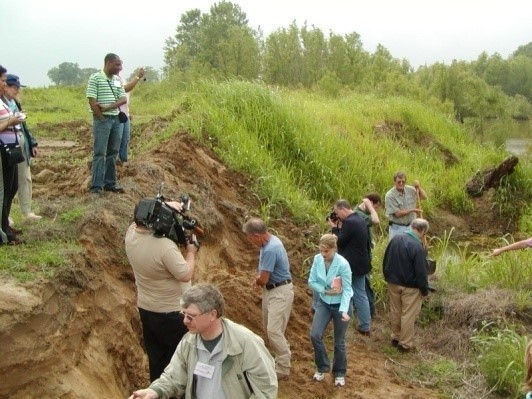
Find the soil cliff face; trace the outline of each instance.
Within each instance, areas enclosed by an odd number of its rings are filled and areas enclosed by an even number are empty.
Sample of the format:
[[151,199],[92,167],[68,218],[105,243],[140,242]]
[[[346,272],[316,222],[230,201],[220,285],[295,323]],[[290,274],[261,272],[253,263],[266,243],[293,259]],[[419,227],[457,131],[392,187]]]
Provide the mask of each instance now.
[[[147,360],[142,347],[141,329],[136,306],[136,293],[133,274],[124,253],[123,239],[135,204],[140,198],[154,196],[160,183],[164,183],[166,198],[175,198],[186,191],[192,199],[192,215],[200,221],[206,232],[198,255],[193,282],[209,282],[218,285],[226,298],[227,316],[262,336],[260,296],[250,285],[256,271],[258,249],[246,240],[240,228],[247,217],[256,214],[261,205],[250,190],[251,184],[247,177],[226,168],[213,152],[185,134],[179,134],[150,153],[136,157],[118,169],[119,179],[128,192],[123,195],[108,193],[94,200],[86,191],[90,173],[85,164],[74,160],[89,159],[90,147],[85,142],[90,133],[78,130],[79,140],[69,144],[70,161],[65,163],[56,163],[57,143],[41,143],[42,158],[33,168],[36,202],[42,205],[45,215],[52,218],[68,203],[84,204],[87,210],[79,226],[79,240],[85,251],[75,257],[75,266],[61,271],[51,280],[22,284],[4,279],[0,293],[0,376],[0,398],[125,398],[133,390],[148,384]],[[386,319],[378,316],[375,320],[371,339],[356,335],[353,327],[347,334],[349,360],[346,388],[333,388],[331,376],[321,383],[311,382],[314,369],[312,346],[309,338],[310,318],[309,314],[310,294],[306,281],[309,260],[316,252],[315,246],[321,226],[296,227],[288,218],[267,221],[270,227],[282,240],[289,252],[296,294],[287,334],[291,345],[293,366],[290,380],[280,382],[279,398],[439,398],[437,393],[423,387],[406,384],[395,376],[392,363],[382,352],[389,346]],[[39,229],[38,223],[24,228]]]

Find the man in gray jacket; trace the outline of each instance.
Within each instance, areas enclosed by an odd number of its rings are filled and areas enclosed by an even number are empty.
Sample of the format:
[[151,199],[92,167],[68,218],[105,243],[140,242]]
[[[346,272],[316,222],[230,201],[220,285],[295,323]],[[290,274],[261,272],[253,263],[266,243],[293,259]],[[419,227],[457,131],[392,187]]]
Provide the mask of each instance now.
[[273,358],[266,348],[262,339],[246,328],[223,317],[224,305],[223,296],[217,288],[208,284],[199,284],[190,288],[182,295],[181,306],[185,324],[189,330],[179,344],[173,357],[160,378],[154,381],[149,388],[133,392],[129,399],[166,399],[172,397],[206,399],[272,399],[277,398],[278,385]]

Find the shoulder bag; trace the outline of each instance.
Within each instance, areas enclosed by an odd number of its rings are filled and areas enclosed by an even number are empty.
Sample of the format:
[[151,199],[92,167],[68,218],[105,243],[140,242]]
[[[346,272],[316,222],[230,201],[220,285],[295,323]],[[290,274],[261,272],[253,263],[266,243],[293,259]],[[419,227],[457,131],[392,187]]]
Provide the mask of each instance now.
[[17,133],[15,133],[16,141],[13,143],[4,143],[0,138],[0,148],[4,155],[9,166],[14,166],[21,162],[25,161],[25,157],[24,157],[22,149],[20,146]]

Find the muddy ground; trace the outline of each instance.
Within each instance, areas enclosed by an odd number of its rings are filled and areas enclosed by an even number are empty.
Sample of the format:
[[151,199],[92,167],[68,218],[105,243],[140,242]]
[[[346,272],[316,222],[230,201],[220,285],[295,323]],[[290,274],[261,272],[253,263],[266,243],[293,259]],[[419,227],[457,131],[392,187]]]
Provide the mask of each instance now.
[[[227,168],[212,151],[185,133],[177,133],[174,138],[148,153],[132,154],[130,162],[118,167],[119,180],[127,190],[126,194],[107,193],[95,200],[88,192],[91,133],[89,125],[77,125],[71,127],[76,137],[72,142],[41,141],[41,156],[33,166],[35,207],[48,219],[54,220],[64,211],[76,205],[87,206],[87,211],[75,227],[84,252],[73,255],[72,266],[61,271],[53,279],[21,284],[4,277],[0,291],[0,376],[0,398],[125,398],[132,390],[146,386],[148,380],[147,361],[142,346],[140,323],[136,307],[134,278],[124,253],[123,238],[135,204],[141,197],[154,197],[160,183],[164,181],[166,198],[176,198],[186,191],[192,198],[192,215],[198,219],[206,230],[197,259],[194,282],[212,282],[219,286],[227,300],[227,316],[262,335],[260,319],[260,294],[251,289],[250,283],[255,273],[258,249],[250,246],[241,232],[241,225],[248,216],[256,215],[261,204],[251,190],[253,184],[248,177]],[[287,335],[293,351],[291,378],[280,383],[279,398],[421,399],[440,398],[438,392],[426,384],[405,382],[400,376],[402,369],[407,369],[419,360],[420,354],[402,355],[389,348],[389,334],[383,308],[378,310],[371,338],[361,337],[351,328],[347,336],[349,361],[346,388],[334,388],[330,376],[325,382],[315,383],[310,380],[314,370],[312,348],[309,338],[310,317],[309,312],[310,294],[306,281],[309,259],[316,252],[313,246],[325,226],[297,226],[286,216],[269,222],[270,227],[283,241],[288,251],[295,283],[296,296]],[[442,211],[434,216],[433,231],[437,234],[454,226],[458,235],[468,235],[475,229],[486,232],[486,225],[493,229],[494,221],[472,214],[468,220]],[[38,239],[39,234],[59,234],[60,229],[44,232],[39,230],[39,224],[29,225],[20,223],[28,239]],[[420,350],[428,353],[442,343],[421,341]],[[142,130],[144,136],[152,135],[153,126]]]

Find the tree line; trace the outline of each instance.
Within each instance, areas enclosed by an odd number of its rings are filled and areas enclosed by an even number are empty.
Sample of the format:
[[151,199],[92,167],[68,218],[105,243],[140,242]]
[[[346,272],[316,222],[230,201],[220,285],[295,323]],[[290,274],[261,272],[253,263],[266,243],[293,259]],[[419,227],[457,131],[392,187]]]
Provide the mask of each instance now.
[[[265,38],[261,30],[250,28],[246,15],[239,6],[228,1],[222,1],[213,5],[208,13],[193,9],[182,14],[174,36],[167,38],[164,48],[164,65],[160,78],[170,78],[176,75],[181,78],[207,76],[223,79],[234,78],[264,82],[270,85],[316,90],[331,96],[339,96],[343,89],[375,93],[379,95],[400,95],[452,109],[458,120],[468,116],[487,117],[508,116],[527,119],[532,116],[532,42],[518,48],[507,60],[497,54],[489,55],[484,52],[473,62],[455,60],[449,65],[439,63],[423,66],[415,70],[406,59],[397,59],[380,43],[374,53],[365,51],[359,33],[339,35],[331,31],[327,34],[315,26],[297,26],[295,21],[287,27],[276,30]],[[80,69],[75,64],[62,68],[54,68],[47,74],[55,84],[78,84],[88,79],[89,69]],[[66,77],[57,69],[70,70],[75,79],[65,83]],[[150,80],[158,81],[159,75]]]

